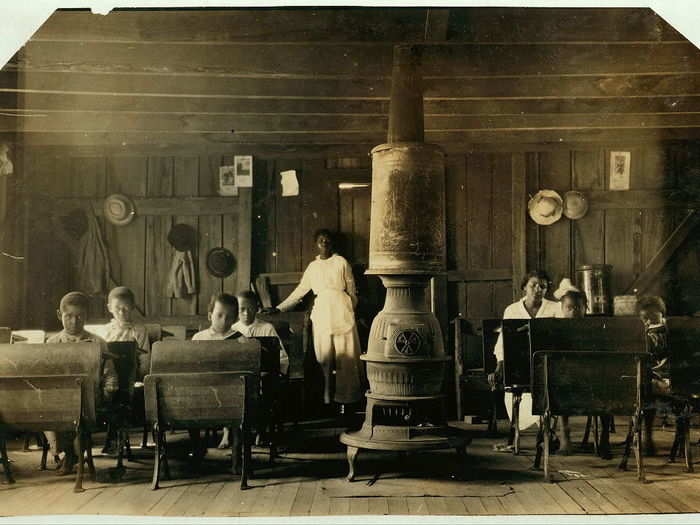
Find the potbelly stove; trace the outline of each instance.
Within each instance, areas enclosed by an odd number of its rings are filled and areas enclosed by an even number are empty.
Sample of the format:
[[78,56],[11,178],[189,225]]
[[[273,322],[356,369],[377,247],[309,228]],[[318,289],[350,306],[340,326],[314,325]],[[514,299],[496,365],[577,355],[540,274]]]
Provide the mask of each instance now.
[[447,425],[444,386],[447,361],[440,324],[430,309],[426,291],[433,275],[445,272],[445,155],[439,146],[424,143],[422,86],[419,54],[414,46],[398,45],[394,50],[388,142],[372,149],[372,187],[369,267],[367,274],[378,275],[387,290],[384,308],[374,319],[370,332],[367,354],[360,356],[366,363],[369,386],[365,421],[360,430],[341,434],[340,441],[346,445],[349,468],[348,481],[354,480],[356,457],[359,449],[398,451],[417,451],[455,447],[460,456],[464,456],[467,439],[466,433]]

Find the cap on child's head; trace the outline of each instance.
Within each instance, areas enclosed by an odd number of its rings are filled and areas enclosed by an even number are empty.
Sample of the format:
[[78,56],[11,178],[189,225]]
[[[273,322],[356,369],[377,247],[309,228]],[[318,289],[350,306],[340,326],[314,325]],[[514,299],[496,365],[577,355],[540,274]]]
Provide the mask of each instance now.
[[258,302],[258,298],[257,296],[253,291],[249,290],[244,290],[237,293],[236,296],[239,302],[242,301],[250,301],[256,303]]
[[666,307],[665,303],[661,297],[657,296],[649,295],[638,297],[636,309],[637,309],[637,314],[643,310],[658,310],[662,315],[666,316]]
[[109,292],[107,300],[108,303],[113,300],[117,299],[125,301],[129,301],[133,304],[135,304],[135,296],[132,290],[127,287],[123,286],[119,286],[114,288]]
[[84,293],[76,291],[72,291],[64,295],[60,301],[59,309],[62,313],[67,306],[74,306],[82,308],[88,311],[89,307],[89,301],[88,297]]
[[208,312],[211,314],[214,310],[215,306],[217,302],[223,305],[231,308],[237,312],[238,310],[238,302],[235,296],[228,293],[219,293],[221,294],[216,294],[211,297],[208,307]]

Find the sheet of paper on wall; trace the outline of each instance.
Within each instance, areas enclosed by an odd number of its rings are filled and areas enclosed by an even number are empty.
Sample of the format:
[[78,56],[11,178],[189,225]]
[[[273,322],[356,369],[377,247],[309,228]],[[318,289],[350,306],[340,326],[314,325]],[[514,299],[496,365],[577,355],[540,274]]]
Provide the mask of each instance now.
[[238,196],[238,187],[236,183],[235,170],[235,166],[221,166],[219,169],[219,182],[218,193],[223,196]]
[[253,187],[253,156],[235,156],[234,158],[236,186],[240,188]]
[[299,195],[299,186],[297,176],[295,170],[288,170],[280,172],[281,177],[282,191],[282,196],[295,196]]
[[630,172],[631,152],[617,151],[610,151],[610,167],[609,171],[610,175],[609,190],[629,190],[630,186]]

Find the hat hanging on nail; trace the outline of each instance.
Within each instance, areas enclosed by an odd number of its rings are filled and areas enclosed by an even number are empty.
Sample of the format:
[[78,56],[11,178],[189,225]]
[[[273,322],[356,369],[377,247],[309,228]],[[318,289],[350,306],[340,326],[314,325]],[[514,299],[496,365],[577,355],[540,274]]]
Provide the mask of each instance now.
[[127,196],[120,194],[112,194],[107,197],[104,202],[104,213],[107,220],[113,224],[120,226],[129,224],[135,218],[135,207],[133,201]]
[[541,225],[550,225],[559,220],[561,217],[563,209],[563,201],[560,195],[556,192],[552,190],[540,190],[528,203],[528,212],[533,221]]
[[572,220],[578,220],[585,216],[588,210],[588,202],[584,195],[577,191],[569,191],[564,194],[563,214],[568,218]]
[[173,226],[167,235],[167,239],[170,245],[176,250],[180,252],[190,251],[194,251],[197,241],[197,232],[192,226],[184,223],[178,223]]
[[234,271],[236,267],[236,263],[234,255],[227,249],[222,247],[218,247],[210,250],[207,255],[206,264],[209,273],[215,277],[221,278],[225,278],[231,275]]

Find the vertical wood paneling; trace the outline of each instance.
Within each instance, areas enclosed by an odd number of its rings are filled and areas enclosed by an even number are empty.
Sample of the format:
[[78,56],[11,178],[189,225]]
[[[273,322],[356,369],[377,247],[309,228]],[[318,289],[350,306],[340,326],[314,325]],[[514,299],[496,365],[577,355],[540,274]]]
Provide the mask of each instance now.
[[[276,219],[277,227],[276,272],[295,272],[302,271],[305,266],[302,260],[302,243],[303,235],[313,235],[313,232],[302,232],[301,212],[302,208],[302,196],[306,189],[307,180],[311,180],[312,174],[303,173],[301,161],[292,159],[288,160],[284,159],[275,163],[275,171],[277,202]],[[299,195],[283,197],[279,173],[287,170],[296,170],[299,183]]]
[[[222,279],[215,277],[208,272],[206,262],[209,251],[214,248],[222,246],[222,216],[201,216],[199,220],[199,252],[198,256],[201,281],[201,285],[199,289],[198,312],[201,316],[206,314],[211,296],[223,292],[223,287]],[[223,164],[220,156],[213,155],[200,157],[199,195],[203,196],[216,195],[219,167]]]
[[490,155],[486,153],[470,153],[467,158],[467,224],[468,268],[473,269],[490,268],[492,264],[492,245],[493,233],[492,210],[492,181],[493,175]]
[[512,268],[513,255],[511,243],[513,235],[512,222],[513,206],[511,153],[499,154],[494,155],[493,162],[492,195],[492,222],[493,226],[492,245],[492,268]]
[[[302,171],[304,175],[304,188],[300,188],[301,208],[301,265],[303,270],[317,254],[317,250],[312,234],[319,229],[326,228],[332,231],[346,231],[344,226],[339,222],[342,215],[339,211],[339,197],[338,182],[342,182],[334,176],[329,176],[326,170],[324,159],[309,159],[302,162]],[[368,174],[368,180],[372,177]]]
[[[571,241],[569,220],[563,216],[560,220],[549,226],[540,226],[541,232],[545,248],[542,268],[547,271],[552,279],[552,284],[554,288],[558,285],[562,278],[571,276]],[[569,151],[551,151],[540,154],[540,189],[547,189],[556,190],[561,196],[570,189],[571,155]]]
[[594,150],[577,150],[572,152],[572,178],[573,188],[579,191],[585,192],[587,190],[599,190],[603,189],[603,183],[602,152],[598,149]]
[[[527,271],[541,267],[542,262],[542,254],[540,238],[540,230],[537,224],[527,215],[526,222]],[[539,172],[539,159],[540,153],[531,152],[525,154],[526,172],[526,188],[528,201],[535,195],[540,187]]]
[[[520,281],[526,272],[527,260],[527,244],[526,240],[527,230],[526,223],[527,219],[526,170],[526,159],[523,153],[514,153],[512,159],[511,193],[512,197],[512,215],[511,219],[512,229],[512,264],[513,274],[511,282],[511,299],[514,300],[520,296]],[[498,315],[501,311],[501,302],[496,299],[496,310]]]
[[[199,157],[177,157],[174,164],[173,183],[173,196],[192,196],[198,194],[199,182]],[[198,290],[201,286],[205,269],[199,263],[198,257],[200,237],[199,226],[199,218],[195,216],[174,216],[173,224],[182,223],[192,226],[197,233],[197,244],[192,255],[195,266],[195,274]],[[198,293],[189,298],[171,298],[171,310],[174,315],[193,315],[197,313]]]
[[605,251],[606,263],[613,265],[611,286],[613,295],[622,294],[633,279],[634,255],[634,225],[635,219],[639,212],[632,209],[612,209],[606,211],[605,224]]
[[[137,209],[135,218],[127,225],[123,226],[107,225],[106,234],[115,269],[115,277],[119,285],[127,286],[133,291],[136,298],[137,306],[143,311],[145,296],[145,252],[146,224],[145,217],[139,215]],[[121,193],[130,197],[145,196],[146,192],[148,162],[146,157],[112,157],[107,159],[107,181],[108,193]]]
[[[146,217],[146,279],[145,283],[146,291],[145,310],[147,315],[169,315],[171,311],[171,302],[166,293],[169,271],[175,252],[166,239],[172,225],[172,218],[168,216],[159,217],[158,216]],[[150,157],[148,161],[148,173],[147,196],[163,196],[168,197],[173,195],[173,177],[174,161],[172,157]]]
[[[104,157],[78,157],[72,159],[72,177],[67,181],[71,186],[69,194],[80,197],[104,197],[106,192],[106,162]],[[106,313],[106,294],[90,296],[90,317],[104,317]],[[77,275],[80,269],[75,261],[72,266],[72,289],[78,289],[79,279]],[[99,216],[97,221],[104,232],[104,218]],[[78,253],[77,248],[73,253]]]

